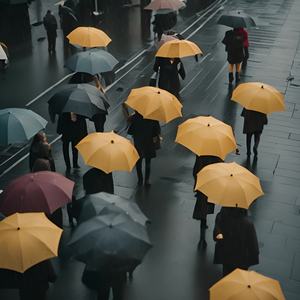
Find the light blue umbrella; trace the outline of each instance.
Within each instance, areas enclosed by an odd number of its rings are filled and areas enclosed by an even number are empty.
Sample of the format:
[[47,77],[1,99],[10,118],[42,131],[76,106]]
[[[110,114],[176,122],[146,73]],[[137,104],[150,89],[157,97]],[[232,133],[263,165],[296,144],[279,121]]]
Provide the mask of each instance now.
[[0,110],[0,145],[4,145],[24,143],[28,142],[33,136],[46,127],[47,121],[39,115],[32,111],[27,109],[13,108],[9,108]]
[[81,72],[88,73],[94,75],[100,73],[112,71],[117,64],[118,64],[118,60],[108,52],[103,50],[91,50],[89,51],[85,51],[77,53],[68,59],[66,66],[71,70],[77,72]]

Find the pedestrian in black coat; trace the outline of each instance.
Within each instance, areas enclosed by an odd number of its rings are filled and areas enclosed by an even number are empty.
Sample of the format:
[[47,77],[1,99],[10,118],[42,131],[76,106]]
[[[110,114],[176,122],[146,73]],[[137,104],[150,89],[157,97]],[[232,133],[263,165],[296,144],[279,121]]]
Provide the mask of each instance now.
[[48,45],[48,50],[50,54],[50,52],[54,52],[56,51],[55,47],[56,49],[57,26],[57,22],[55,17],[50,10],[48,10],[43,20],[43,23],[47,33]]
[[179,74],[183,80],[184,78],[185,80],[185,72],[184,67],[180,59],[178,58],[173,59],[157,57],[153,68],[155,72],[157,72],[159,75],[158,83],[158,87],[168,91],[178,98],[179,98],[180,85]]
[[232,84],[234,77],[233,78],[234,66],[235,68],[235,78],[237,83],[240,79],[240,75],[241,65],[244,59],[244,48],[243,44],[244,40],[243,34],[239,31],[239,28],[235,28],[235,29],[227,31],[226,30],[225,36],[222,41],[222,42],[225,46],[225,50],[227,53],[227,60],[229,64],[229,83]]
[[263,113],[251,110],[248,110],[244,108],[241,115],[244,119],[243,133],[246,134],[247,156],[249,158],[251,154],[251,142],[253,134],[254,136],[254,142],[253,151],[256,158],[258,153],[257,150],[260,141],[260,137],[262,133],[264,127],[268,122],[267,115]]
[[259,263],[259,250],[255,227],[252,222],[247,216],[247,210],[239,208],[235,208],[223,207],[216,217],[213,235],[215,242],[216,240],[214,259],[214,264],[223,264],[223,276],[226,276],[237,268],[247,270],[251,266]]
[[138,112],[134,112],[136,113],[130,117],[130,125],[128,130],[128,134],[132,135],[133,137],[135,147],[137,150],[140,157],[136,164],[136,167],[138,179],[138,185],[143,185],[142,160],[145,159],[145,185],[150,187],[149,177],[150,179],[151,163],[151,159],[156,157],[156,151],[154,139],[159,139],[161,131],[160,126],[158,121],[148,119],[144,119]]
[[26,271],[22,274],[20,274],[20,283],[19,290],[20,300],[42,300],[46,299],[46,294],[49,287],[49,282],[55,282],[56,278],[56,275],[50,260],[46,260],[35,265]]
[[63,154],[66,166],[67,172],[69,172],[71,167],[69,153],[69,144],[71,143],[72,150],[73,156],[73,168],[79,168],[78,161],[78,151],[75,147],[80,140],[84,138],[87,134],[87,127],[85,118],[83,116],[72,113],[64,113],[59,116],[57,127],[57,133],[62,135],[63,150]]
[[[196,196],[196,202],[194,208],[193,215],[193,219],[200,220],[200,239],[198,244],[198,248],[202,246],[205,248],[207,245],[205,238],[205,232],[207,228],[207,214],[213,214],[215,205],[207,201],[208,197],[200,191],[196,191],[195,198]],[[220,158],[215,156],[200,156],[196,155],[195,163],[193,168],[194,186],[195,189],[197,178],[197,174],[206,166],[215,163],[219,163],[224,161]]]

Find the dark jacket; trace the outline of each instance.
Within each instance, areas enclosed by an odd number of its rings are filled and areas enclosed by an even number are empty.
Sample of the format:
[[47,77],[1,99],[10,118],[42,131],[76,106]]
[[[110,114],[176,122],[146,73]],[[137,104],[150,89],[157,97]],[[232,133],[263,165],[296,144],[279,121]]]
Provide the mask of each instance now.
[[44,18],[43,21],[44,26],[48,34],[52,35],[53,36],[57,36],[56,29],[57,31],[57,22],[55,16],[50,13],[47,13]]
[[31,171],[33,171],[33,167],[35,163],[38,159],[43,159],[49,161],[51,171],[55,171],[55,165],[54,160],[52,156],[51,149],[50,145],[41,141],[36,141],[38,142],[33,142],[30,147],[29,156],[29,166]]
[[[255,228],[252,222],[247,216],[247,212],[245,209],[235,208],[227,208],[223,207],[216,217],[213,235],[214,239],[216,242],[214,260],[214,264],[221,264],[234,265],[242,267],[248,267],[259,263],[259,248]],[[216,237],[221,232],[224,238],[221,240],[217,240]]]
[[[215,205],[214,204],[207,201],[208,197],[200,191],[196,191],[196,202],[194,208],[193,214],[193,218],[197,220],[205,219],[208,213],[209,214],[213,214]],[[196,156],[195,164],[194,165],[193,170],[194,184],[194,188],[195,188],[197,177],[197,173],[201,171],[205,166],[215,163],[219,163],[224,161],[220,158],[215,156]]]
[[134,144],[139,154],[140,158],[152,158],[156,157],[155,145],[152,138],[159,136],[161,131],[160,126],[158,121],[148,119],[144,119],[140,114],[136,113],[129,119],[131,123],[128,130],[128,134],[132,135],[134,140]]
[[163,58],[157,57],[153,68],[155,72],[159,72],[159,79],[158,84],[159,88],[161,88],[168,91],[177,97],[179,97],[180,86],[179,75],[180,75],[182,79],[185,79],[185,71],[182,63],[180,59],[176,58],[171,64],[171,60],[168,58]]
[[87,195],[88,194],[92,194],[100,192],[104,192],[112,194],[114,193],[114,186],[112,173],[108,173],[108,174],[103,171],[96,168],[93,168],[89,170],[83,175],[83,187]]
[[83,116],[77,115],[77,119],[76,122],[72,121],[71,118],[71,114],[69,113],[63,113],[63,114],[59,116],[57,127],[57,132],[58,134],[62,134],[62,139],[64,140],[78,142],[82,139],[87,135],[87,127],[85,118]]
[[244,39],[243,34],[236,30],[230,30],[225,33],[225,37],[223,38],[222,43],[225,44],[225,49],[227,53],[227,59],[230,64],[235,64],[240,63],[243,61],[244,57],[244,48],[243,43]]
[[248,110],[244,108],[241,115],[244,119],[243,133],[247,134],[248,133],[253,133],[257,132],[261,133],[263,130],[264,124],[265,126],[268,122],[267,115],[263,113],[255,111],[249,110]]

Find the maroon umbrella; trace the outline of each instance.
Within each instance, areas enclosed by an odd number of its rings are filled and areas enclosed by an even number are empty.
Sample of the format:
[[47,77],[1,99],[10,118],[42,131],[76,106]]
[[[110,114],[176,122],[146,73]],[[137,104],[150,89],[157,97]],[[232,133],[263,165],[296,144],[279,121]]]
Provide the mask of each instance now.
[[5,216],[18,212],[44,212],[47,214],[52,214],[57,209],[63,206],[67,203],[71,201],[74,182],[57,173],[48,171],[42,171],[40,172],[30,173],[13,180],[4,191],[0,199],[0,210]]

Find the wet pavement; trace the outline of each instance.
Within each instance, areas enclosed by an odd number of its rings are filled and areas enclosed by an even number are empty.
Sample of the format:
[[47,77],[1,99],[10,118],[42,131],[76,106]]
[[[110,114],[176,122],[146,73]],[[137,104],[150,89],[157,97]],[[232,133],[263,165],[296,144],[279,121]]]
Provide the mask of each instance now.
[[[287,299],[296,300],[300,298],[300,186],[300,116],[299,112],[300,70],[300,2],[296,0],[257,1],[252,0],[215,1],[214,5],[194,15],[186,13],[179,19],[177,30],[200,46],[205,53],[198,63],[191,59],[184,59],[188,77],[182,82],[181,95],[184,107],[184,119],[197,115],[210,114],[233,125],[241,156],[229,155],[226,161],[235,161],[247,167],[260,177],[265,195],[253,204],[250,211],[256,227],[260,248],[260,264],[251,268],[280,281]],[[116,193],[136,201],[152,222],[149,228],[149,234],[154,245],[135,272],[133,281],[127,284],[126,299],[164,300],[175,299],[208,299],[208,288],[221,277],[221,267],[212,264],[214,249],[212,234],[214,216],[209,216],[207,235],[208,246],[206,250],[196,251],[199,235],[199,223],[191,218],[194,204],[192,169],[195,156],[174,142],[177,126],[183,120],[176,120],[162,127],[163,142],[157,158],[152,162],[151,187],[136,189],[136,173],[114,172]],[[263,132],[257,160],[246,161],[245,137],[242,133],[241,107],[230,101],[230,92],[228,88],[226,55],[221,40],[227,28],[216,24],[219,15],[225,10],[237,9],[242,9],[255,18],[258,28],[249,30],[250,48],[250,57],[247,68],[242,75],[242,81],[260,81],[273,85],[285,94],[287,111],[273,114]],[[114,129],[126,136],[126,125],[120,106],[132,88],[147,84],[152,71],[154,48],[148,40],[144,43],[141,39],[128,50],[117,47],[115,56],[130,63],[118,72],[116,82],[107,89],[111,107],[106,130]],[[57,260],[56,265],[59,272],[59,278],[49,291],[48,299],[63,299],[66,295],[71,299],[95,299],[95,294],[84,287],[80,280],[83,265],[74,261]],[[9,70],[0,84],[1,94],[1,106],[8,105],[2,98],[2,87],[11,88],[9,99],[15,99],[15,105],[22,106],[43,90],[35,91],[12,88],[17,69],[23,67],[19,65]],[[24,150],[1,167],[0,189],[4,187],[9,180],[28,171],[28,160],[23,158]],[[47,132],[53,144],[54,156],[58,171],[64,173],[65,169],[61,153],[61,142],[56,142],[55,125],[49,124]],[[48,118],[46,102],[55,91],[56,87],[28,107]],[[82,196],[81,176],[87,169],[81,160],[81,170],[70,175],[76,182],[76,194]],[[64,51],[58,51],[59,62],[54,63],[55,82],[61,79],[65,71],[62,67]],[[17,299],[15,291],[0,291],[0,299]],[[40,51],[40,60],[47,61],[48,53]],[[70,229],[65,221],[65,240],[69,238]],[[29,98],[22,102],[21,93],[28,93]],[[131,63],[134,53],[143,53]],[[52,72],[45,68],[45,78]],[[48,79],[45,88],[53,83]],[[136,28],[131,25],[127,33]],[[116,32],[116,44],[119,37]],[[32,84],[28,75],[28,84]],[[15,167],[11,168],[18,159]]]

